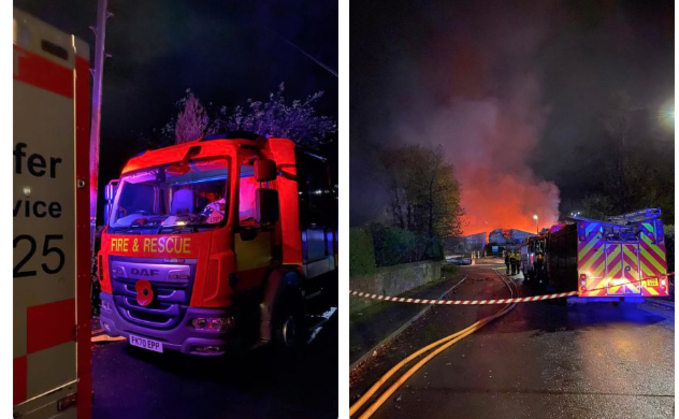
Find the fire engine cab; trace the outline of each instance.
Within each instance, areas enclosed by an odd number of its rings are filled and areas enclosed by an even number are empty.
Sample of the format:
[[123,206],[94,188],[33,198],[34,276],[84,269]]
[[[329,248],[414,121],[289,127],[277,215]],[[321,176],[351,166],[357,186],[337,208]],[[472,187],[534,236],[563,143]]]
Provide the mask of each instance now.
[[115,186],[107,223],[102,236],[98,262],[101,285],[101,326],[111,336],[127,336],[130,344],[158,352],[173,350],[192,355],[211,356],[222,354],[236,344],[257,345],[273,342],[284,349],[296,347],[307,342],[311,316],[327,310],[336,284],[337,229],[337,204],[327,164],[323,159],[301,149],[288,139],[264,138],[252,133],[240,131],[213,135],[197,140],[143,153],[128,162]]

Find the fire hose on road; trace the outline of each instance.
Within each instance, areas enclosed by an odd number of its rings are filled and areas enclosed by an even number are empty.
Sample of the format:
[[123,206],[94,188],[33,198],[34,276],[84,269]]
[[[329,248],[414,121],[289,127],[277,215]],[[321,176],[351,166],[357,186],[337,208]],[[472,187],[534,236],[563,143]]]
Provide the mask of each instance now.
[[[516,306],[510,300],[515,300],[512,286],[516,287],[513,281],[496,272],[501,279],[510,291],[510,298],[501,300],[507,302],[507,305],[496,313],[480,320],[462,330],[445,337],[435,342],[420,349],[399,362],[385,374],[355,403],[350,408],[350,417],[363,407],[394,374],[418,357],[430,351],[432,351],[414,365],[400,377],[369,406],[364,411],[358,419],[369,419],[385,401],[404,383],[417,371],[429,361],[448,348],[481,328],[493,320],[506,314]],[[455,301],[453,300],[426,300],[429,301]],[[478,300],[481,301],[501,301],[499,300]],[[361,293],[363,296],[372,294]],[[435,304],[430,302],[426,304]]]

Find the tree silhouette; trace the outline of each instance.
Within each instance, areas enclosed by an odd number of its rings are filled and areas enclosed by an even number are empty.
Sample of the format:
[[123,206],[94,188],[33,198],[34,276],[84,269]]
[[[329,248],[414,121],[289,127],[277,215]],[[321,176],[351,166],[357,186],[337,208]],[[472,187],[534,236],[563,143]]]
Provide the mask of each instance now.
[[207,132],[210,121],[206,110],[202,105],[197,97],[188,88],[186,97],[178,103],[184,108],[179,112],[174,129],[175,142],[178,144],[194,140],[203,137]]
[[284,96],[285,86],[282,82],[275,93],[271,93],[267,101],[255,101],[249,98],[246,105],[229,108],[225,106],[216,107],[210,102],[205,108],[191,90],[187,89],[186,96],[176,103],[180,113],[159,130],[153,129],[153,138],[142,134],[139,140],[142,147],[157,147],[167,145],[168,140],[158,140],[159,135],[166,139],[174,137],[176,143],[191,141],[208,134],[240,130],[251,131],[260,135],[291,139],[297,143],[313,149],[317,149],[330,142],[337,131],[337,122],[326,116],[316,115],[315,105],[324,96],[322,91],[316,92],[303,100],[297,100],[287,103]]

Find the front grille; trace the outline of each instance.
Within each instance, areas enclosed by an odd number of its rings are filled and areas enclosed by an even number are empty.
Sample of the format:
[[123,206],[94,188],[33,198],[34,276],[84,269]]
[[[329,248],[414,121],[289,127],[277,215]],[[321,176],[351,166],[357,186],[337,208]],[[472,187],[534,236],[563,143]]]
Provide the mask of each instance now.
[[[112,257],[108,260],[113,292],[114,303],[119,314],[130,323],[154,329],[166,330],[175,328],[182,322],[190,302],[195,274],[196,259],[189,259],[166,262],[161,259],[147,258]],[[153,302],[147,306],[141,306],[136,299],[137,293],[135,289],[136,282],[144,278],[150,282],[155,296]]]

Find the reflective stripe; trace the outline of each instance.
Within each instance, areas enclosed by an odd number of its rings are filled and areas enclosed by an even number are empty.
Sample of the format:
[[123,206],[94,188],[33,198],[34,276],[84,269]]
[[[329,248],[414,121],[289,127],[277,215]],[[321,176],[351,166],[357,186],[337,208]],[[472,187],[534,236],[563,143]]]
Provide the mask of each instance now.
[[593,269],[599,269],[602,265],[605,259],[604,253],[600,251],[601,246],[597,246],[599,247],[595,249],[594,248],[595,252],[587,258],[580,261],[580,266],[579,271],[590,271]]
[[623,273],[624,277],[628,282],[625,286],[626,290],[630,293],[638,294],[639,292],[638,283],[640,279],[639,270],[638,245],[634,244],[622,244],[623,252],[623,259],[624,271]]
[[26,400],[27,396],[27,357],[25,356],[20,356],[13,359],[13,404],[16,405]]
[[28,307],[27,312],[27,353],[30,354],[74,340],[75,336],[75,299],[69,299],[67,300]]
[[587,244],[585,247],[580,250],[578,254],[579,258],[585,258],[585,257],[591,248],[595,246],[599,240],[594,236]]
[[[614,278],[618,275],[622,268],[622,263],[621,250],[620,245],[606,245],[607,256],[606,257],[606,277],[610,279],[610,278]],[[613,248],[613,250],[609,252],[609,248]]]
[[665,259],[665,252],[657,245],[653,244],[650,238],[643,234],[641,236],[643,241],[645,242],[647,246],[645,247],[651,251],[661,259]]

